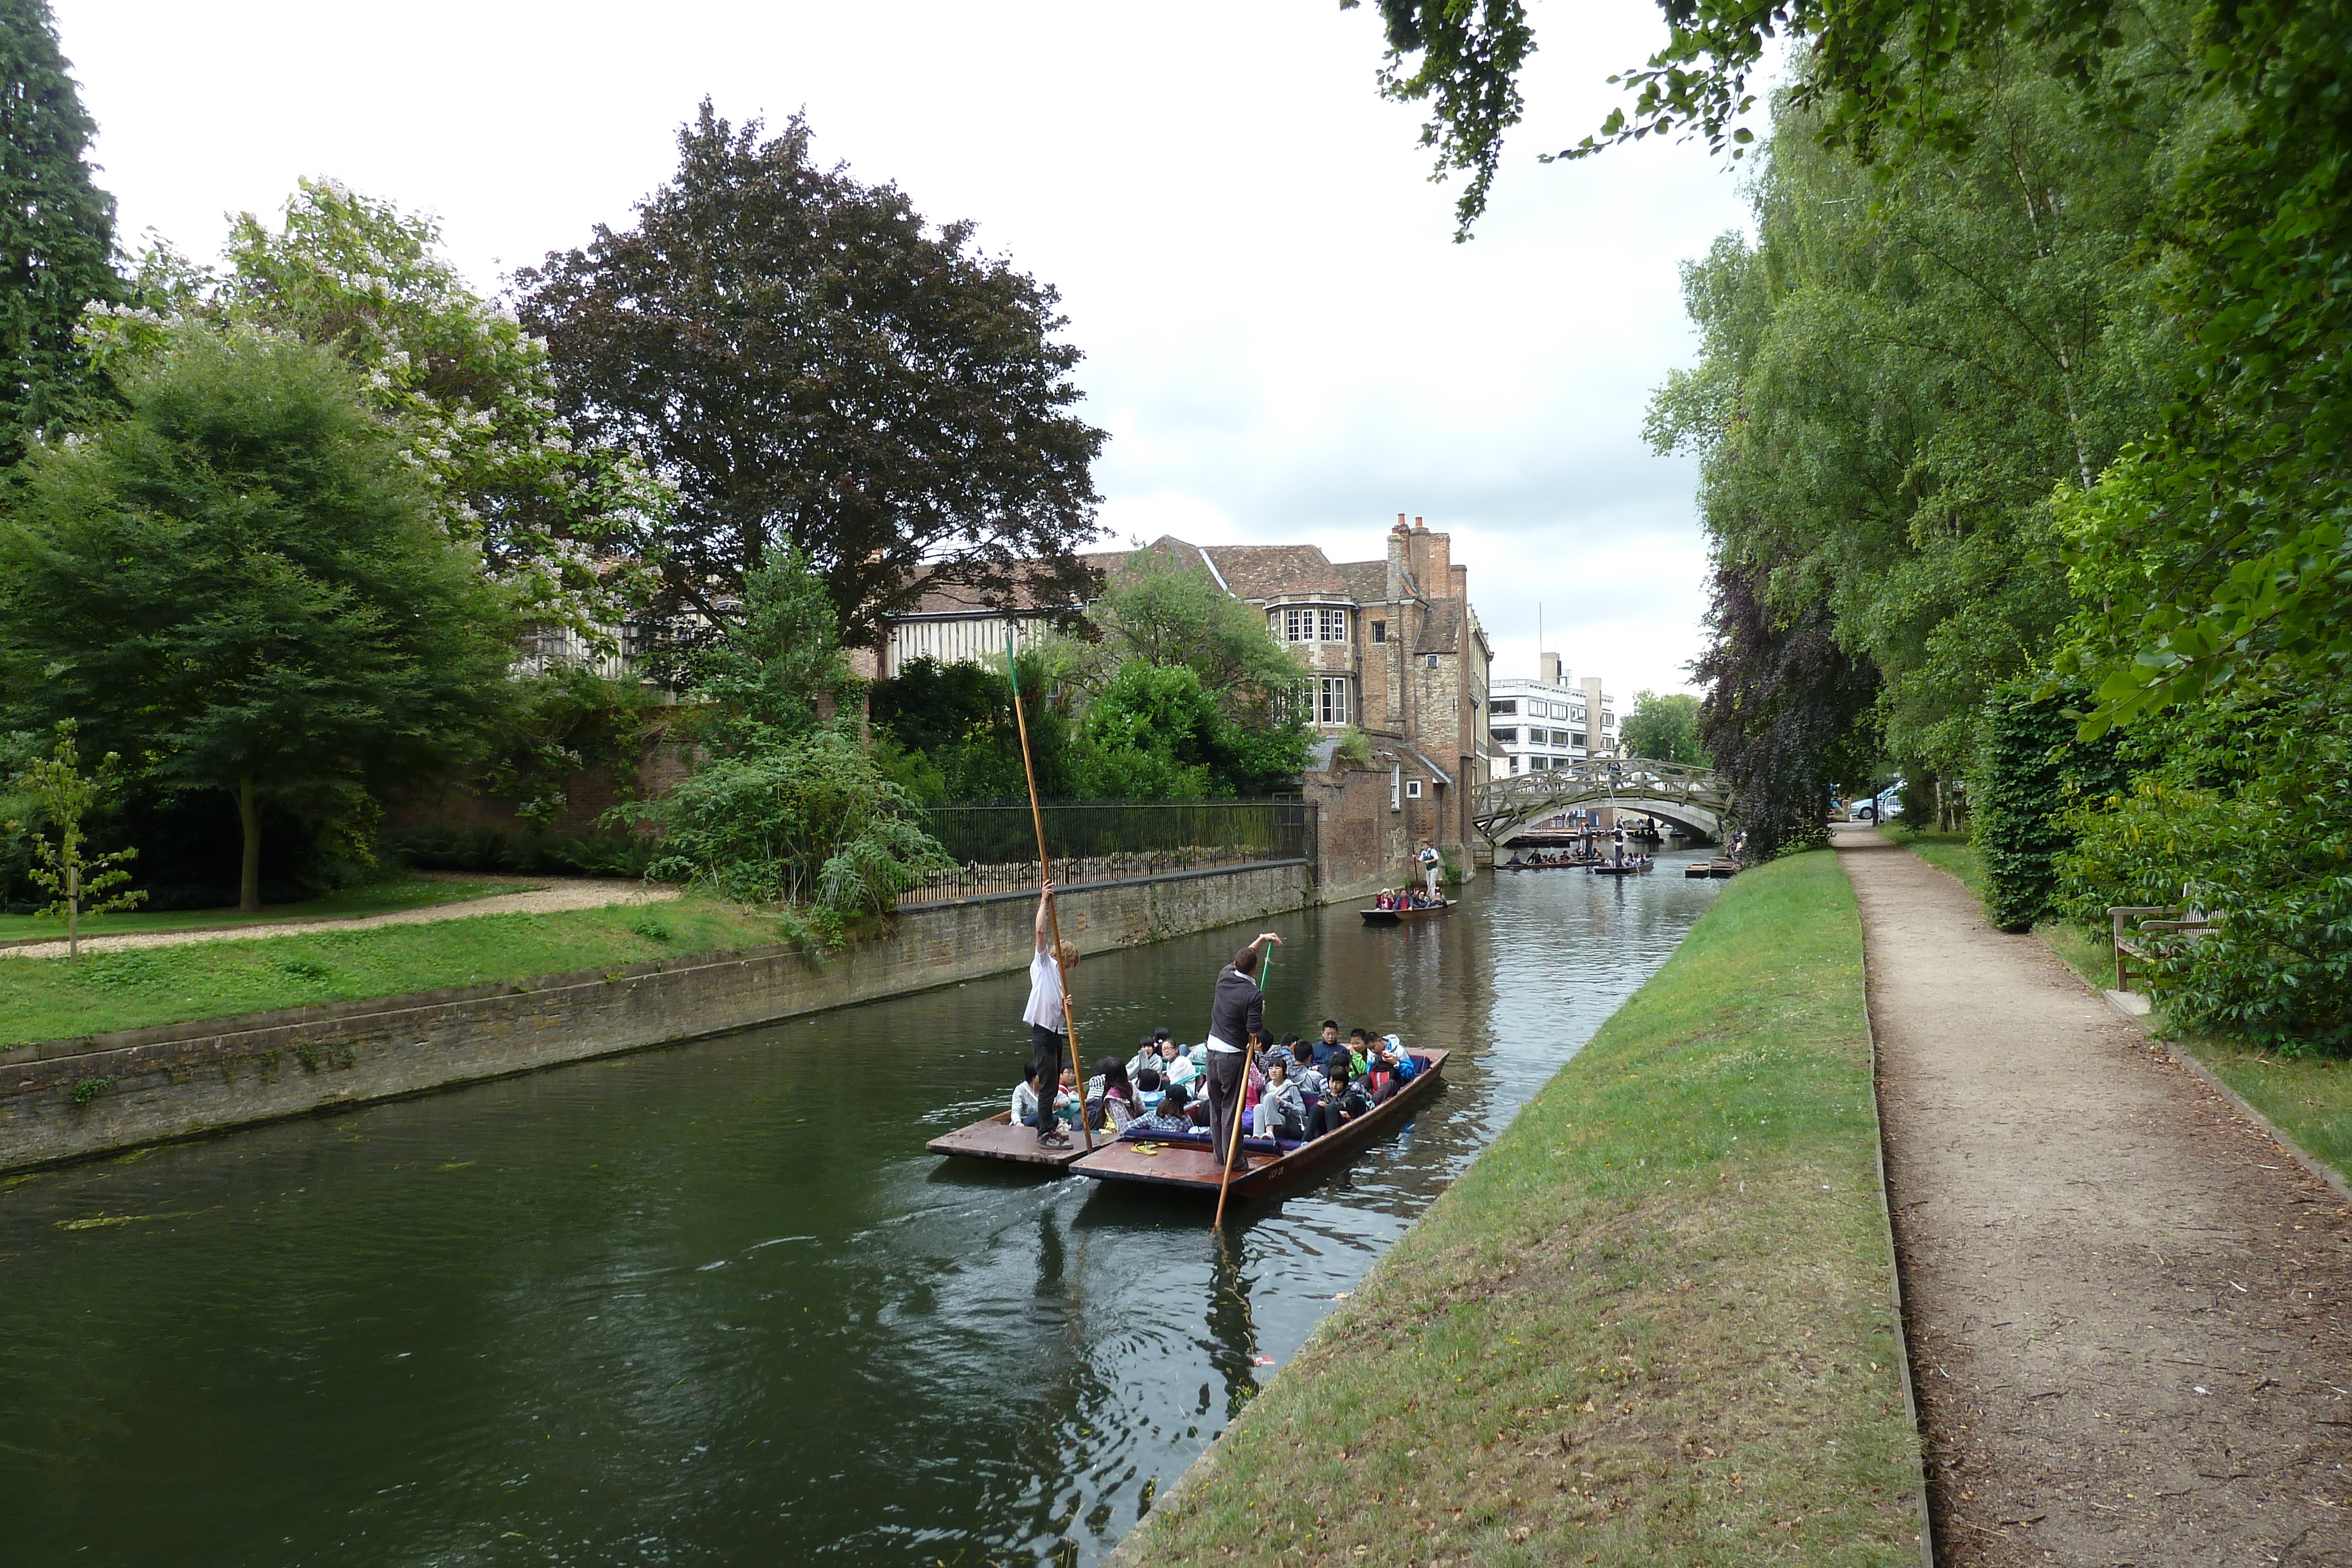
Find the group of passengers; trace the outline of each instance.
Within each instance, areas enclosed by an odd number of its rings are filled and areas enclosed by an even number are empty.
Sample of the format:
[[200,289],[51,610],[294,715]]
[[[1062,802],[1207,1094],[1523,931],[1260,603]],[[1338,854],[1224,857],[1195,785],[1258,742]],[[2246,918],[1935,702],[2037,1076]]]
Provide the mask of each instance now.
[[[1265,1033],[1254,1035],[1243,1104],[1249,1130],[1255,1136],[1297,1142],[1322,1136],[1381,1104],[1423,1071],[1395,1035],[1378,1035],[1359,1027],[1343,1038],[1336,1020],[1325,1019],[1318,1040],[1307,1042],[1293,1033],[1272,1044]],[[1053,1117],[1064,1127],[1074,1127],[1082,1103],[1090,1129],[1103,1134],[1180,1136],[1207,1129],[1211,1122],[1205,1086],[1205,1046],[1183,1047],[1165,1027],[1142,1040],[1131,1059],[1104,1056],[1081,1096],[1070,1068],[1063,1067],[1053,1103]],[[1032,1064],[1012,1099],[1015,1124],[1034,1124],[1037,1112],[1036,1066]]]
[[1433,896],[1417,888],[1381,889],[1376,894],[1374,905],[1375,909],[1399,911],[1441,907],[1448,902],[1441,895]]
[[1539,851],[1526,856],[1517,851],[1504,865],[1507,868],[1524,869],[1538,868],[1560,868],[1593,863],[1598,858],[1574,851],[1553,852]]

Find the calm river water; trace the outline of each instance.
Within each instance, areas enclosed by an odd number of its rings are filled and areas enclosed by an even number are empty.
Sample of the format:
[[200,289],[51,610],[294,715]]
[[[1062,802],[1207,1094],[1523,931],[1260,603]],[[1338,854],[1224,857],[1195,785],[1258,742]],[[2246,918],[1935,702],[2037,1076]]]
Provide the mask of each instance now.
[[[1097,1562],[1403,1229],[1676,945],[1716,891],[1668,860],[1652,876],[1609,880],[1570,871],[1481,878],[1455,915],[1408,929],[1369,930],[1347,909],[1280,916],[1268,1023],[1305,1034],[1326,1015],[1454,1050],[1444,1094],[1411,1127],[1277,1205],[1245,1211],[1221,1248],[1204,1206],[933,1158],[923,1142],[1003,1103],[1026,1052],[1023,976],[982,981],[724,1038],[34,1176],[0,1187],[0,1559],[10,1564],[373,1565],[768,1563],[981,1565]],[[1086,959],[1073,985],[1089,1060],[1164,1023],[1189,1040],[1204,1032],[1210,981],[1245,928]]]

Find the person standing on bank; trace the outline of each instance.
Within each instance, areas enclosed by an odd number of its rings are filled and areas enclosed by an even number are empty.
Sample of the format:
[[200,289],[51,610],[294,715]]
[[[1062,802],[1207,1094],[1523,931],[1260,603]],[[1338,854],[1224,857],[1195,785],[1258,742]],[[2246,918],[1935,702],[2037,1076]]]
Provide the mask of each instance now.
[[1258,980],[1265,945],[1283,946],[1278,934],[1262,933],[1218,974],[1215,985],[1207,1049],[1207,1073],[1213,1147],[1218,1159],[1239,1155],[1238,1143],[1234,1138],[1234,1120],[1239,1113],[1245,1079],[1248,1041],[1264,1029],[1263,993]]
[[[1049,920],[1054,884],[1048,880],[1044,884],[1034,923],[1035,947],[1030,970],[1031,988],[1024,1019],[1032,1028],[1033,1062],[1039,1085],[1057,1084],[1062,1071],[1069,1062],[1064,1000],[1067,971],[1078,961],[1078,952],[1066,940],[1055,951],[1048,938]],[[1060,1131],[1052,1113],[1052,1094],[1039,1092],[1035,1125],[1040,1147],[1061,1149],[1069,1147],[1068,1136]]]

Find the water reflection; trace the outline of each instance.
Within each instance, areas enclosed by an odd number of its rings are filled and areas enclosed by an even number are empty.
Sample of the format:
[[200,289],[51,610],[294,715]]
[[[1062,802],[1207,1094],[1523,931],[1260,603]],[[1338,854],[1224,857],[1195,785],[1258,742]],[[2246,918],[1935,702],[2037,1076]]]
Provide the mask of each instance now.
[[[1454,915],[1370,931],[1345,909],[1283,917],[1268,1020],[1308,1035],[1325,1016],[1455,1049],[1444,1095],[1411,1127],[1278,1204],[1244,1208],[1213,1236],[1205,1206],[933,1159],[924,1140],[1002,1104],[1024,1054],[1017,975],[731,1037],[40,1176],[7,1187],[0,1214],[0,1487],[41,1502],[11,1522],[9,1561],[345,1565],[756,1560],[853,1564],[1095,1563],[1231,1416],[1385,1247],[1675,945],[1715,890],[1665,868],[1638,880],[1549,872],[1486,881]],[[1212,977],[1236,939],[1229,931],[1086,960],[1076,984],[1087,1054],[1122,1053],[1157,1023],[1200,1034]]]

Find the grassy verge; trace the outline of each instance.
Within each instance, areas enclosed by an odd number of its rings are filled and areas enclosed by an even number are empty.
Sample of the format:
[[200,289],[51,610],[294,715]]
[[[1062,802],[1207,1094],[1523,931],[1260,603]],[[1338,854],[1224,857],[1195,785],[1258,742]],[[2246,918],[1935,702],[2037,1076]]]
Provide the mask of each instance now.
[[1898,822],[1881,825],[1883,834],[1961,882],[1981,899],[1983,891],[1981,867],[1966,831],[1915,830]]
[[65,959],[0,958],[0,1047],[105,1031],[536,977],[775,942],[774,922],[732,906],[690,898],[655,905],[476,917],[436,923],[131,949]]
[[[354,917],[462,902],[532,889],[546,883],[525,881],[426,881],[405,876],[385,882],[341,891],[314,900],[269,906],[251,915],[232,910],[115,912],[83,921],[82,935],[92,936],[168,930],[205,929],[289,921]],[[0,915],[0,941],[64,938],[63,921],[25,915]]]
[[[2352,1063],[2324,1058],[2283,1058],[2263,1052],[2241,1041],[2180,1031],[2172,1026],[2159,1009],[2148,1020],[2153,1033],[2194,1058],[2265,1116],[2305,1152],[2352,1180]],[[2036,927],[2037,932],[2063,961],[2094,988],[2105,988],[2114,985],[2113,951],[2109,937],[2095,936],[2072,925],[2054,921]]]
[[1916,1561],[1918,1458],[1895,1361],[1891,1255],[1875,1183],[1876,1128],[1863,990],[1862,936],[1851,891],[1831,853],[1816,852],[1746,873],[1732,883],[1677,952],[1406,1236],[1215,1446],[1173,1502],[1147,1519],[1129,1553],[1139,1563],[1551,1564],[1887,1564]]

